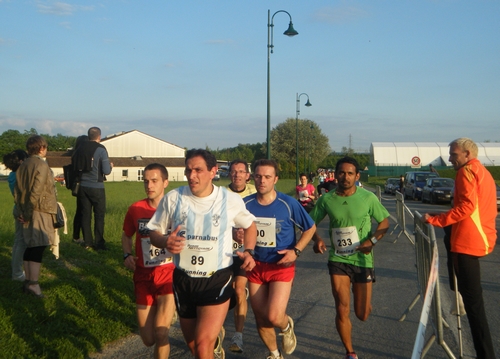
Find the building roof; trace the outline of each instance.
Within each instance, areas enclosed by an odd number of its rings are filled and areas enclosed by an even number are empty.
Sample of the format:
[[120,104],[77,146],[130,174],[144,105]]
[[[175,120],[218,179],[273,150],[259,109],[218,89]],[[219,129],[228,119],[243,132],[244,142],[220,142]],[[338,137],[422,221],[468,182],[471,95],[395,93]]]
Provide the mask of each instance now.
[[[114,157],[110,157],[110,161],[113,163],[114,167],[144,167],[149,164],[153,163],[157,163],[162,164],[167,167],[185,167],[184,158],[156,158],[152,157],[148,158],[145,158],[138,156],[135,157],[127,158]],[[51,168],[60,168],[71,163],[71,151],[61,152],[63,151],[51,151],[47,153],[46,158],[47,162]]]

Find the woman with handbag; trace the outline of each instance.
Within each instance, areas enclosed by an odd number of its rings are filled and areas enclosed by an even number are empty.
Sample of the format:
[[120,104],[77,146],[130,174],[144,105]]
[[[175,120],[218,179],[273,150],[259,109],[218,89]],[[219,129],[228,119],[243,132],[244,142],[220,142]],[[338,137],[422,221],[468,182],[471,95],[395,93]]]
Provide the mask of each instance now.
[[38,282],[41,266],[43,253],[46,248],[55,242],[55,230],[54,223],[57,212],[57,203],[55,185],[53,174],[45,159],[47,152],[47,143],[44,138],[38,135],[33,135],[27,141],[26,146],[29,157],[21,164],[16,173],[17,180],[15,188],[16,218],[22,225],[22,237],[27,247],[23,256],[25,276],[26,277],[23,288],[24,292],[40,298],[44,298]]

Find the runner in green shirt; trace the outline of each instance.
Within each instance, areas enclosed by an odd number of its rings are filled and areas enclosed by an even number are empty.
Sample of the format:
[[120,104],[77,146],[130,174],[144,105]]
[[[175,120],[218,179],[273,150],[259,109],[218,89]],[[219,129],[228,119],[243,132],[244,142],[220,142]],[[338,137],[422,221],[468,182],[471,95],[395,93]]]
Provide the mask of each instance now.
[[[354,296],[354,304],[356,316],[364,322],[371,312],[371,306],[372,284],[375,280],[372,249],[388,230],[389,224],[388,220],[389,214],[373,193],[354,185],[360,176],[359,165],[355,159],[350,157],[344,157],[337,162],[335,174],[338,180],[337,189],[322,196],[310,214],[317,226],[327,214],[330,220],[329,231],[331,245],[328,264],[336,310],[336,327],[346,350],[345,359],[357,359],[352,344],[350,313],[350,299],[351,283]],[[316,233],[313,238],[314,242],[314,252],[323,254],[326,250],[325,241]],[[372,233],[372,217],[378,224],[376,231]]]

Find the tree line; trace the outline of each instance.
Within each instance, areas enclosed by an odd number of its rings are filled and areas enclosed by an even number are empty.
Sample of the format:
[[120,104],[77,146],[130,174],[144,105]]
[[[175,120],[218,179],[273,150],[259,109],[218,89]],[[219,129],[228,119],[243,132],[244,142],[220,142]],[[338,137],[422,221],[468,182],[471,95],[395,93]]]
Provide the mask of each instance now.
[[[318,124],[313,121],[305,119],[296,121],[293,117],[284,121],[271,130],[271,158],[277,160],[280,165],[282,178],[295,178],[296,165],[298,161],[299,172],[309,173],[319,168],[334,168],[337,161],[346,155],[356,158],[362,169],[369,164],[369,154],[357,154],[351,149],[345,147],[339,152],[332,151],[329,145],[329,139],[322,131]],[[228,161],[239,158],[251,163],[259,159],[267,157],[267,147],[266,142],[251,144],[239,144],[235,147],[211,149],[207,147],[219,160]],[[31,136],[39,134],[35,127],[21,133],[17,130],[6,130],[0,136],[0,155],[2,156],[16,149],[25,149],[26,140]],[[59,133],[54,136],[47,134],[40,134],[47,141],[49,151],[65,151],[74,146],[76,141],[76,136],[67,136]]]

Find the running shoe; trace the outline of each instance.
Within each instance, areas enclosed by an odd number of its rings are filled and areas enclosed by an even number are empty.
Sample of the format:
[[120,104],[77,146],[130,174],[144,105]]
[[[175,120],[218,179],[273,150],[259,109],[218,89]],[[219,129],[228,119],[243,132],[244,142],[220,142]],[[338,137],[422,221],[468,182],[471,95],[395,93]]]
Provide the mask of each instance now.
[[282,336],[282,348],[284,353],[287,354],[292,354],[294,351],[296,347],[297,343],[296,336],[294,332],[294,324],[293,319],[289,316],[288,315],[289,329],[284,332],[280,332],[282,333],[278,334]]
[[237,353],[242,353],[243,351],[243,341],[240,335],[235,334],[232,338],[231,342],[232,342],[229,348],[230,351]]
[[223,326],[222,326],[220,331],[217,337],[216,344],[214,350],[214,359],[225,359],[225,353],[223,347],[222,349],[222,345],[225,335],[225,330]]
[[358,359],[358,356],[353,352],[354,353],[350,353],[346,354],[345,359]]
[[284,358],[281,353],[280,351],[279,357],[278,355],[277,357],[275,356],[271,353],[269,353],[269,355],[265,358],[268,359],[284,359]]

